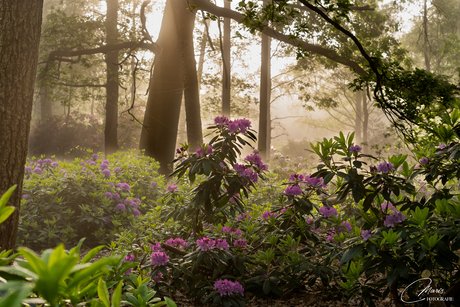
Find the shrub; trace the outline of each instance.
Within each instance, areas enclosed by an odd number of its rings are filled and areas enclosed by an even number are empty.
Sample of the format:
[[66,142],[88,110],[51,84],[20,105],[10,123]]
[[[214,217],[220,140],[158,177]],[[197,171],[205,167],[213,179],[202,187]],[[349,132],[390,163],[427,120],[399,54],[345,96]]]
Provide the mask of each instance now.
[[54,162],[50,159],[33,159],[27,164],[23,192],[24,190],[18,237],[18,243],[40,249],[61,243],[73,244],[83,237],[87,237],[87,244],[94,246],[101,243],[108,243],[121,228],[130,227],[137,218],[156,205],[157,196],[161,195],[161,188],[151,186],[151,182],[159,182],[163,187],[162,178],[156,171],[159,165],[153,159],[136,155],[135,152],[111,154],[106,160],[98,159],[98,155],[94,154],[92,158],[84,161],[77,159],[73,163]]

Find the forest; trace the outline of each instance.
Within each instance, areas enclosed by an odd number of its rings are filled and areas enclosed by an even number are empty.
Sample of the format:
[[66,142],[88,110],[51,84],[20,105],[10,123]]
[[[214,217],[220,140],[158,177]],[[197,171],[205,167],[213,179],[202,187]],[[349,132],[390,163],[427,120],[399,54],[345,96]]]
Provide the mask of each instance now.
[[460,307],[460,1],[449,0],[0,0],[0,307],[233,306],[391,306]]

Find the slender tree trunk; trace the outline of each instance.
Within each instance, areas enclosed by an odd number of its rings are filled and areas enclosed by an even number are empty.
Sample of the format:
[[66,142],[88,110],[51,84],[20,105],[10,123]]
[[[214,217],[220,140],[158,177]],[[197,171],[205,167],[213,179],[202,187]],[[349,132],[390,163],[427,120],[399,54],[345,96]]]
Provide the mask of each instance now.
[[178,135],[176,143],[176,148],[179,148],[181,143],[182,144],[187,141],[187,136],[186,119],[185,104],[184,99],[182,99],[181,104],[180,114],[179,118]]
[[172,2],[180,51],[184,86],[184,98],[186,115],[187,137],[191,150],[195,150],[203,142],[199,92],[196,63],[194,49],[193,38],[193,34],[195,19],[195,14],[196,10],[191,10],[186,1],[177,1]]
[[48,99],[48,90],[49,90],[45,82],[41,82],[39,92],[40,110],[41,120],[43,121],[45,120],[52,115],[52,104]]
[[260,151],[260,155],[262,159],[267,160],[269,157],[269,152],[270,148],[268,147],[270,143],[268,139],[270,134],[268,131],[270,128],[270,120],[269,116],[270,114],[269,110],[270,106],[270,94],[271,90],[270,81],[270,38],[266,35],[262,33],[261,66],[260,95],[259,129],[258,142],[258,148]]
[[[222,86],[222,114],[225,116],[230,117],[231,85],[231,60],[230,62],[231,54],[231,44],[230,39],[231,35],[230,18],[224,18],[224,28],[222,58],[223,67]],[[228,0],[224,0],[224,8],[229,9],[231,8],[230,2]]]
[[27,149],[33,101],[33,96],[38,58],[38,49],[41,31],[43,0],[30,1],[26,0],[1,0],[0,5],[0,125],[1,129],[0,138],[0,196],[14,184],[18,185],[7,204],[16,208],[14,212],[4,223],[0,224],[0,251],[15,248],[19,220],[20,202],[22,195],[22,190],[25,164],[27,155]]
[[[108,155],[118,151],[117,133],[118,121],[118,98],[119,94],[118,83],[118,51],[113,51],[106,54],[107,75],[106,98],[106,112],[105,135],[105,154]],[[118,0],[106,0],[107,6],[107,19],[106,24],[107,40],[107,44],[116,44],[118,39],[117,19],[118,11]]]
[[140,149],[144,149],[146,155],[152,157],[160,163],[160,167],[159,172],[167,176],[171,170],[168,166],[174,157],[183,87],[182,70],[180,58],[181,57],[172,7],[171,0],[167,0],[166,2],[164,15],[158,39],[155,43],[162,48],[161,53],[156,54],[153,74],[150,81],[149,92],[141,135],[140,142]]
[[355,106],[356,111],[355,118],[355,144],[360,144],[362,141],[362,129],[361,131],[362,125],[362,114],[361,110],[362,96],[364,96],[363,92],[356,91]]
[[[205,56],[207,41],[207,35],[205,30],[203,33],[203,36],[200,43],[200,53],[197,71],[198,83],[199,90],[201,88],[202,78],[203,68],[204,64]],[[208,18],[207,20],[204,20],[204,21],[209,27],[210,22]]]
[[362,92],[362,100],[363,120],[363,135],[364,153],[368,154],[368,128],[369,116],[369,112],[367,98],[366,92]]
[[431,72],[430,58],[428,54],[429,49],[428,32],[428,25],[427,6],[427,0],[424,0],[424,13],[423,18],[424,38],[424,46],[423,51],[424,49],[424,55],[426,70],[427,72]]

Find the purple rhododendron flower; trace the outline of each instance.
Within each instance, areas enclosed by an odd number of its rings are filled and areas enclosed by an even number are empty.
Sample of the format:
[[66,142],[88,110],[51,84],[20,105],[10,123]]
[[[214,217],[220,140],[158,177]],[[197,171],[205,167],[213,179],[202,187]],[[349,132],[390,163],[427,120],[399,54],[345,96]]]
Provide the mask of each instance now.
[[381,208],[383,212],[388,211],[392,211],[394,212],[396,210],[392,203],[388,202],[385,202],[381,204]]
[[85,165],[85,162],[79,162],[81,163],[78,165],[83,166]]
[[300,181],[302,181],[304,178],[304,176],[300,174],[296,174],[294,173],[290,175],[289,181],[293,183]]
[[101,169],[103,170],[108,169],[108,164],[102,163],[100,166]]
[[332,215],[335,215],[333,216],[337,217],[338,213],[336,209],[333,207],[328,207],[324,206],[320,208],[319,213],[325,217],[328,218]]
[[109,165],[110,164],[108,160],[101,161],[103,162],[101,163],[105,164]]
[[152,243],[150,246],[151,250],[154,251],[162,251],[164,250],[163,246],[162,248],[160,242],[155,242],[154,246]]
[[31,197],[29,194],[23,194],[22,199],[28,200],[32,198]]
[[405,220],[405,216],[401,213],[399,212],[395,212],[391,214],[386,216],[386,218],[384,222],[384,225],[388,227],[394,227],[394,224],[403,222]]
[[438,149],[442,149],[447,147],[448,146],[444,143],[443,143],[439,145],[438,148]]
[[141,216],[140,215],[140,211],[138,209],[134,209],[133,211],[133,215],[137,217]]
[[91,161],[90,164],[92,166],[97,166],[97,163],[95,161]]
[[43,163],[47,165],[51,165],[52,161],[51,159],[45,159],[44,158]]
[[34,168],[33,173],[38,174],[42,174],[42,169],[41,168],[37,166],[37,167]]
[[155,276],[151,279],[154,284],[158,283],[159,282],[163,279],[163,274],[161,272],[157,272],[156,276]]
[[362,147],[361,147],[358,145],[352,145],[351,147],[350,145],[349,152],[353,152],[360,153],[362,151]]
[[285,190],[285,195],[295,196],[303,194],[302,193],[302,191],[300,187],[296,186],[287,186]]
[[206,148],[205,154],[208,155],[212,154],[213,150],[212,146],[210,145],[208,145],[207,150]]
[[203,153],[203,149],[200,147],[199,146],[195,153],[197,157],[200,157],[204,155]]
[[112,198],[113,196],[111,192],[107,192],[103,195],[108,198]]
[[178,190],[178,186],[173,184],[171,184],[167,186],[167,192],[176,192]]
[[124,190],[129,191],[130,189],[130,188],[129,184],[125,183],[120,183],[116,185],[116,187],[122,189],[120,190]]
[[39,165],[43,164],[43,160],[42,159],[38,159],[40,160],[37,160],[36,164],[37,162],[37,165]]
[[227,239],[217,239],[216,242],[216,247],[220,249],[230,250],[229,249],[229,245],[226,240]]
[[244,296],[244,288],[237,281],[233,282],[226,279],[222,280],[219,280],[215,282],[214,286],[214,290],[218,291],[221,297],[225,295],[230,295],[234,294],[234,292],[238,293],[242,296]]
[[252,219],[250,218],[252,218],[249,214],[245,213],[237,217],[237,221],[241,221],[246,220],[246,218]]
[[352,228],[351,224],[347,221],[344,221],[342,222],[340,227],[337,227],[337,233],[342,233],[343,231],[344,233],[343,228],[347,229],[348,233],[350,233],[352,229]]
[[96,160],[96,158],[97,160],[99,156],[97,155],[99,154],[92,154],[91,157]]
[[116,207],[116,209],[121,211],[124,212],[126,211],[126,208],[124,204],[119,203]]
[[429,159],[425,157],[424,157],[420,160],[420,164],[423,165],[425,165],[429,163],[430,159]]
[[327,234],[326,241],[330,241],[332,242],[334,241],[334,237],[335,233],[333,232],[327,232],[328,236]]
[[109,178],[111,175],[111,173],[109,169],[104,169],[102,172],[103,175],[107,178]]
[[377,167],[373,166],[370,167],[370,172],[377,172]]
[[247,245],[247,242],[243,239],[239,239],[234,241],[234,246],[235,248],[239,248],[239,247],[244,249]]
[[120,199],[120,195],[117,193],[113,193],[112,195],[114,199]]
[[327,188],[327,185],[323,184],[323,178],[321,178],[311,177],[311,174],[304,176],[304,179],[307,184],[319,189],[323,189]]
[[215,245],[215,240],[210,239],[206,237],[202,237],[204,238],[197,240],[196,244],[200,247],[202,251],[207,251],[213,249],[214,249]]
[[25,166],[25,172],[28,173],[32,172],[32,168],[29,166]]
[[377,170],[378,172],[387,173],[391,170],[394,170],[394,165],[390,162],[383,162],[378,166]]
[[120,167],[116,167],[112,170],[116,173],[117,173],[121,172],[121,168]]
[[58,167],[59,165],[59,163],[58,162],[55,162],[51,163],[51,166],[54,167]]
[[241,164],[235,163],[233,166],[234,170],[240,174],[240,175],[244,175],[243,174],[246,169],[246,166]]
[[165,243],[172,246],[179,247],[187,248],[187,244],[186,241],[180,238],[175,238],[177,239],[169,238]]
[[62,169],[58,172],[61,174],[65,174],[67,172],[63,169]]
[[217,116],[214,120],[215,125],[217,125],[219,127],[223,127],[223,125],[227,125],[229,122],[228,118],[224,116]]
[[372,231],[370,230],[362,230],[361,232],[361,236],[363,239],[363,241],[367,241],[370,237],[371,238],[372,235],[371,234]]
[[169,261],[169,256],[164,252],[159,251],[157,252],[153,252],[151,256],[151,263],[154,265],[162,266],[166,265]]
[[151,184],[151,187],[155,188],[159,186],[157,182],[153,181]]
[[277,216],[277,213],[270,213],[270,211],[267,211],[262,214],[262,219],[268,219],[272,217],[272,216],[275,217]]

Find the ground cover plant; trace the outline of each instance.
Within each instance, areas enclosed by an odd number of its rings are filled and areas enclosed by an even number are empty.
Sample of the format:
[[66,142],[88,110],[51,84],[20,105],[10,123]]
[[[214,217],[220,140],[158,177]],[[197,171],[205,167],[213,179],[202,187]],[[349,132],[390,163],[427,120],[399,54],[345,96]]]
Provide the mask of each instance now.
[[[113,240],[107,246],[113,255],[121,255],[113,266],[118,268],[122,262],[126,271],[108,274],[102,279],[115,294],[115,284],[122,279],[132,284],[123,286],[124,291],[143,285],[160,296],[170,296],[178,290],[205,303],[227,306],[245,306],[248,291],[263,298],[279,298],[291,293],[317,289],[337,299],[360,296],[362,305],[374,306],[376,300],[391,296],[397,306],[420,298],[419,294],[426,285],[412,282],[430,277],[434,291],[428,296],[447,300],[445,306],[459,301],[460,274],[458,268],[460,202],[456,199],[459,150],[460,146],[455,129],[437,144],[413,150],[414,165],[405,154],[395,155],[382,160],[361,153],[362,148],[353,142],[353,134],[337,136],[311,145],[311,150],[322,162],[311,172],[297,172],[284,179],[278,174],[268,172],[268,165],[261,160],[256,149],[243,159],[239,158],[242,147],[256,140],[249,121],[217,117],[211,129],[212,139],[192,153],[186,144],[178,149],[173,176],[166,183],[151,170],[155,163],[135,155],[108,157],[108,164],[98,157],[65,165],[71,182],[82,184],[78,191],[95,200],[93,209],[102,208],[95,218],[92,210],[79,212],[84,218],[74,220],[84,226],[91,214],[94,222],[85,234],[77,234],[67,242],[102,230],[108,234],[105,238],[93,236],[94,243],[103,240]],[[37,206],[45,205],[47,197],[54,197],[54,189],[43,191],[43,186],[67,181],[53,161],[41,159],[29,163],[32,194]],[[65,228],[60,228],[60,236],[50,236],[49,220],[36,227],[48,241],[37,238],[31,244],[54,244],[65,238]],[[446,129],[454,127],[459,120],[456,112],[443,118]],[[37,216],[27,211],[21,225]],[[107,232],[106,216],[111,216],[112,230]],[[124,202],[113,201],[113,193],[118,193]],[[94,293],[86,301],[104,299]],[[63,246],[53,251],[61,254]],[[25,207],[30,199],[25,198]],[[22,238],[29,232],[23,231]]]

